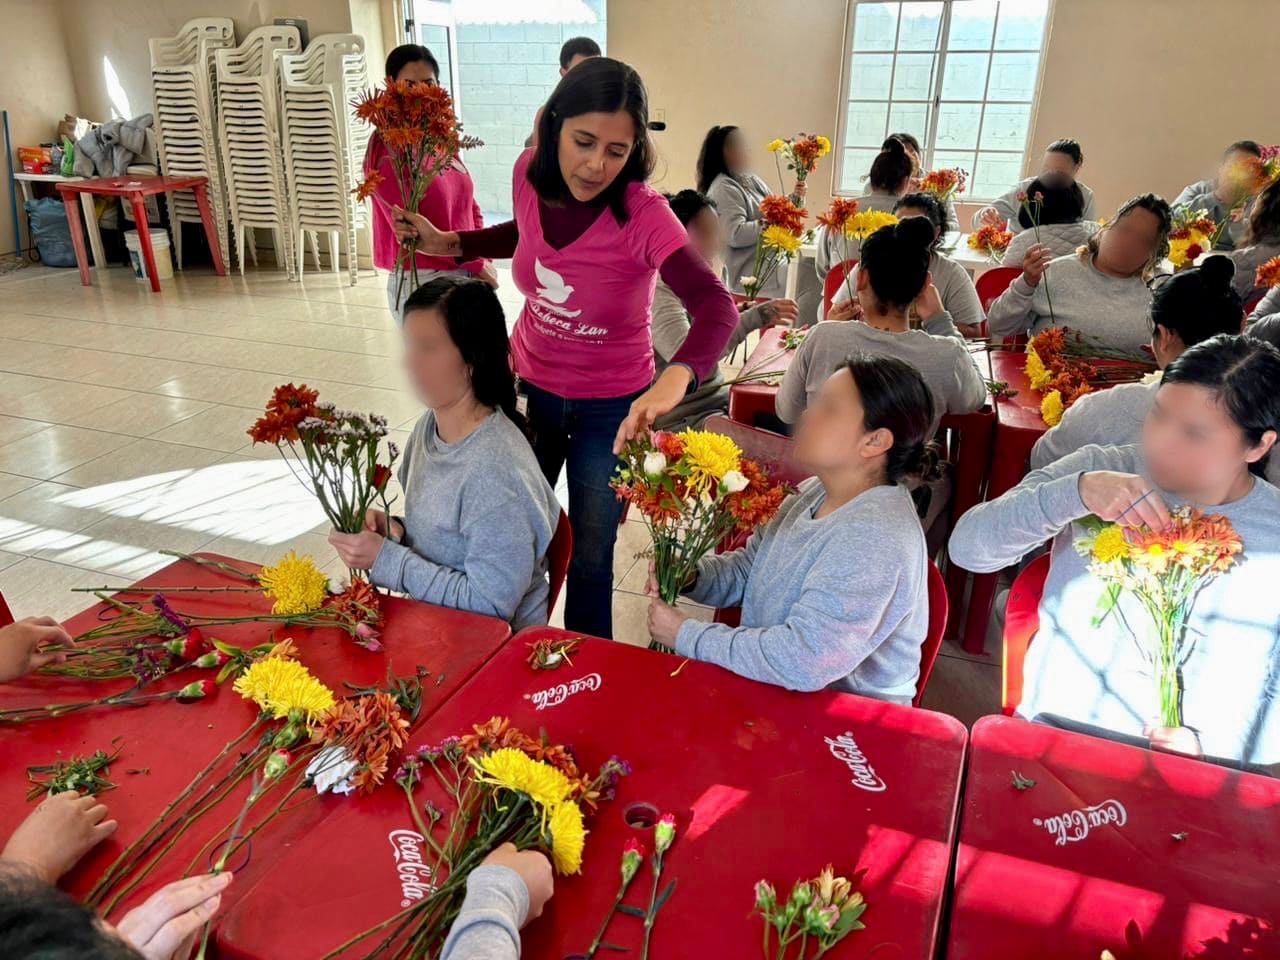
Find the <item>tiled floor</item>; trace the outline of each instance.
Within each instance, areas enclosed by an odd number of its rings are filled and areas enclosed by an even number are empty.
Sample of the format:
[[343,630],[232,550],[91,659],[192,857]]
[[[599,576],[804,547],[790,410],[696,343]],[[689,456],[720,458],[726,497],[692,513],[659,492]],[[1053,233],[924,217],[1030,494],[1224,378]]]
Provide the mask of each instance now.
[[[343,568],[325,541],[326,528],[319,510],[271,448],[253,448],[244,432],[276,383],[304,380],[340,406],[383,413],[400,439],[422,411],[404,386],[398,359],[399,339],[387,309],[383,278],[366,272],[354,288],[330,274],[309,273],[300,285],[271,270],[222,279],[199,269],[165,282],[158,296],[122,269],[95,271],[93,288],[81,287],[76,271],[30,267],[0,279],[0,588],[17,616],[43,614],[64,617],[85,606],[85,596],[67,588],[125,583],[168,563],[161,550],[211,550],[260,562],[293,548],[310,553],[336,577]],[[970,658],[947,646],[925,695],[928,706],[953,713],[967,722],[999,708],[999,648],[989,658]],[[642,523],[629,519],[622,528],[614,563],[615,636],[628,642],[646,643],[643,549],[648,543]],[[506,277],[502,297],[513,319],[520,303]],[[695,616],[709,617],[710,611],[690,605]]]

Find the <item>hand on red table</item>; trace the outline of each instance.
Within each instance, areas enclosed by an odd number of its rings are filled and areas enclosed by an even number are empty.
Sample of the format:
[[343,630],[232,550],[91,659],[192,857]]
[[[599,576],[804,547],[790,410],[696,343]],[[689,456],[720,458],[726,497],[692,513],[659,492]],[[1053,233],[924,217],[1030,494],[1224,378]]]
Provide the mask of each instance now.
[[798,306],[795,301],[788,299],[773,299],[760,306],[762,315],[766,318],[768,326],[791,326],[799,316]]
[[233,878],[230,872],[192,877],[169,884],[159,890],[140,906],[126,914],[116,928],[118,935],[130,944],[147,960],[186,960],[202,928],[215,914],[221,902],[221,895]]
[[366,529],[377,533],[383,537],[388,537],[398,542],[402,540],[404,535],[404,527],[400,522],[391,517],[382,509],[370,508],[366,515]]
[[348,568],[358,570],[370,570],[387,538],[374,530],[367,529],[357,534],[345,534],[331,529],[328,540]]
[[1043,244],[1035,244],[1028,248],[1023,260],[1022,267],[1023,271],[1022,278],[1027,284],[1034,288],[1038,286],[1049,264],[1054,258],[1052,252],[1049,247]]
[[1144,729],[1144,736],[1149,738],[1152,749],[1195,757],[1204,756],[1197,734],[1191,729],[1184,727],[1172,727],[1149,724]]
[[1130,527],[1145,526],[1154,531],[1165,530],[1170,522],[1169,511],[1158,493],[1153,492],[1150,483],[1140,476],[1110,471],[1092,471],[1081,474],[1078,483],[1079,493],[1086,509],[1103,520]]
[[826,317],[827,321],[850,321],[859,319],[863,312],[859,302],[852,299],[838,302],[833,304]]
[[73,647],[75,642],[57,621],[49,617],[28,617],[0,628],[0,682],[9,682],[51,663],[65,662],[65,653],[45,650],[52,646]]
[[65,791],[45,798],[12,834],[0,854],[0,860],[24,864],[49,884],[56,884],[91,848],[116,831],[117,821],[107,819],[108,808],[91,795],[82,796],[75,791]]
[[484,859],[483,864],[501,866],[513,870],[521,879],[529,893],[529,907],[525,924],[538,918],[554,892],[554,882],[551,864],[545,855],[536,850],[518,851],[514,844],[508,842],[495,849]]

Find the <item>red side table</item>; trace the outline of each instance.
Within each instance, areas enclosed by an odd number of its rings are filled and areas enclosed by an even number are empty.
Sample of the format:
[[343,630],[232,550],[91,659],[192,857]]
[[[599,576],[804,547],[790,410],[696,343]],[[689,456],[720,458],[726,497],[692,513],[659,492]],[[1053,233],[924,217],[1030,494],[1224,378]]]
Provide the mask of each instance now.
[[160,292],[160,285],[149,235],[145,197],[191,189],[198,205],[217,275],[226,276],[226,270],[223,264],[217,232],[207,194],[207,177],[175,177],[136,175],[126,175],[121,177],[90,179],[60,182],[55,185],[62,196],[70,226],[82,283],[85,287],[92,285],[82,231],[82,222],[75,194],[91,194],[124,198],[131,204],[152,291]]

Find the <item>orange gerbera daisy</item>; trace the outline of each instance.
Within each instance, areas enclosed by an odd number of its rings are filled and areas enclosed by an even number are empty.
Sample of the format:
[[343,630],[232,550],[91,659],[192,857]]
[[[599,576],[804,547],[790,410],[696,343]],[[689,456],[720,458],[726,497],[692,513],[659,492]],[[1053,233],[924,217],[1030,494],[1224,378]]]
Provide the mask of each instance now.
[[268,443],[297,442],[299,438],[297,428],[302,421],[317,415],[318,391],[303,385],[299,386],[289,383],[276,387],[266,406],[264,414],[251,427],[248,432],[255,443],[264,442]]
[[837,235],[842,235],[849,220],[858,213],[859,205],[857,200],[835,197],[826,211],[817,217],[818,223]]
[[1265,262],[1258,267],[1255,278],[1255,286],[1265,288],[1280,287],[1280,255]]

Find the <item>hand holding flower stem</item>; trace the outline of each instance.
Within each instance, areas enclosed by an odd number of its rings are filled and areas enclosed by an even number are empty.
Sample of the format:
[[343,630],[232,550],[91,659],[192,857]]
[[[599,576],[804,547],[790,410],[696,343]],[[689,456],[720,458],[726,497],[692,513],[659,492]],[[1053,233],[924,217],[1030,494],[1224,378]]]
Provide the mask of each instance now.
[[[1026,210],[1031,221],[1037,244],[1041,245],[1041,238],[1039,232],[1039,220],[1044,197],[1041,192],[1037,192],[1033,197],[1029,198],[1025,191],[1020,191],[1018,197],[1021,207]],[[1047,274],[1047,269],[1041,272],[1041,280],[1043,284],[1050,315],[1051,324],[1056,326],[1056,319],[1054,313]]]

